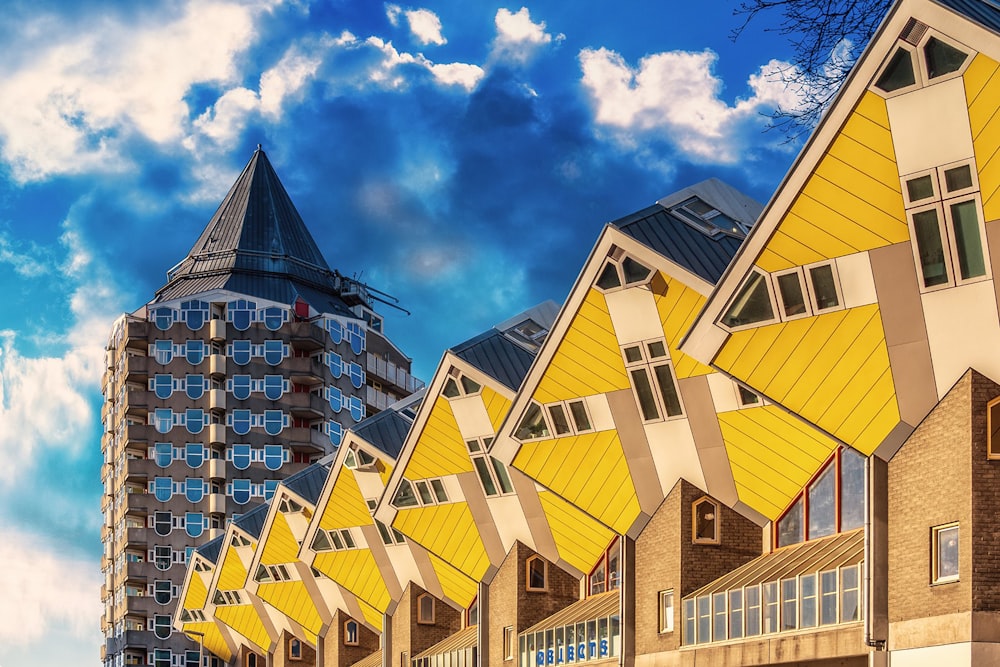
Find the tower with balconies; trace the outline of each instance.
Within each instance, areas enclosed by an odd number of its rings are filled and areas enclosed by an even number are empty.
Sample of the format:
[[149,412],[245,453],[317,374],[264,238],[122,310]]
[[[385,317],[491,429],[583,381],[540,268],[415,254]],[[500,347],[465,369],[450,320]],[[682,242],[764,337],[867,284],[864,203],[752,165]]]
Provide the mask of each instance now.
[[102,658],[105,666],[193,667],[199,663],[198,646],[170,628],[176,598],[191,549],[223,532],[226,522],[267,500],[279,481],[336,449],[345,429],[424,385],[410,374],[410,360],[386,336],[375,302],[392,304],[387,296],[330,268],[263,152],[259,147],[186,257],[168,272],[166,283],[146,305],[116,321],[109,338],[103,387],[103,574]]

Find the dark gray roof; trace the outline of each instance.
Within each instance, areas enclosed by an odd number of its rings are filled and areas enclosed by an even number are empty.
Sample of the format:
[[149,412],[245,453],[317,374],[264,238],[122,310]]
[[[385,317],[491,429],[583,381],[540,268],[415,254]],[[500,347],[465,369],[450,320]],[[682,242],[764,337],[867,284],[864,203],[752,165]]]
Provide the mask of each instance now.
[[238,527],[251,536],[259,539],[265,521],[269,511],[269,504],[264,503],[241,515],[234,523]]
[[196,549],[197,553],[214,563],[218,563],[218,558],[221,552],[225,535],[222,535],[200,546]]
[[293,304],[298,296],[322,312],[349,312],[340,298],[338,288],[340,276],[329,267],[263,151],[258,148],[188,254],[168,275],[168,282],[158,291],[154,301],[160,302],[197,294],[212,289],[222,289],[283,303]]
[[534,354],[521,345],[517,344],[497,329],[491,329],[451,349],[455,355],[474,366],[512,390],[517,390],[523,381],[534,359]]
[[412,424],[412,420],[396,410],[390,407],[371,417],[367,418],[351,428],[354,433],[392,458],[397,460]]
[[282,484],[313,505],[317,503],[323,487],[331,469],[329,465],[322,463],[316,463],[285,479]]
[[1000,33],[1000,4],[991,0],[936,0],[937,3],[958,13],[994,32]]
[[610,223],[671,261],[689,270],[714,285],[718,282],[742,243],[744,237],[725,234],[709,236],[670,212],[671,208],[692,197],[696,196],[747,227],[751,226],[763,209],[762,205],[717,179],[709,179],[668,196],[649,207]]

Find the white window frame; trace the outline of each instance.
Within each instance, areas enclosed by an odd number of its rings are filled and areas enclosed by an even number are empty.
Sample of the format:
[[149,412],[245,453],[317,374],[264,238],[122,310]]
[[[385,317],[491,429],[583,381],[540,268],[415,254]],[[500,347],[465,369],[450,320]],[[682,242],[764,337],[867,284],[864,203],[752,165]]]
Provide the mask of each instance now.
[[[776,297],[770,274],[755,266],[754,266],[739,284],[731,299],[722,310],[717,321],[718,326],[728,332],[735,332],[764,326],[781,321],[780,314],[781,310]],[[734,326],[728,325],[723,321],[727,315],[735,306],[737,300],[755,273],[763,278],[771,307],[772,317],[767,319]]]
[[[663,590],[658,592],[658,631],[660,634],[669,633],[674,631],[675,617],[674,594],[674,588]],[[665,604],[669,601],[669,605]]]
[[[956,534],[956,539],[960,539],[959,521],[931,527],[931,585],[953,583],[960,580],[960,571],[950,574],[941,575],[939,571],[940,569],[940,537],[945,533],[954,530]],[[961,544],[960,541],[957,547],[960,565],[960,550]]]
[[[687,416],[675,371],[670,354],[669,347],[664,338],[656,338],[622,345],[620,350],[634,398],[644,424],[683,419]],[[639,395],[632,378],[632,373],[636,370],[644,370],[650,385],[658,416],[649,418],[642,414],[642,405]],[[664,403],[663,392],[654,370],[662,366],[668,366],[678,404],[680,410],[679,414],[669,415]],[[654,343],[662,343],[664,350],[664,355],[657,357],[650,356],[649,346]],[[625,350],[639,348],[641,359],[634,361],[629,361]]]
[[[825,260],[802,266],[807,292],[807,308],[811,310],[813,315],[818,315],[845,309],[843,294],[839,278],[836,262],[832,260]],[[820,309],[811,274],[811,270],[828,265],[831,269],[833,282],[838,304]]]

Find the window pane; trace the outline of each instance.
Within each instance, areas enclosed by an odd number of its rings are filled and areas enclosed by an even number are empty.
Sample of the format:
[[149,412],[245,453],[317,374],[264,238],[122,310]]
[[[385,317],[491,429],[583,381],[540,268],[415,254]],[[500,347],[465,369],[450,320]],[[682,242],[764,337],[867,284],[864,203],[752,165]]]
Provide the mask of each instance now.
[[809,269],[810,278],[811,280],[817,309],[822,310],[835,307],[839,305],[839,301],[831,264],[826,264]]
[[419,481],[415,483],[422,504],[427,505],[434,504],[434,500],[432,496],[429,488],[426,482],[422,481]]
[[628,285],[642,281],[649,276],[651,270],[645,266],[637,262],[630,257],[626,257],[622,262],[622,267],[626,284]]
[[624,354],[626,362],[630,363],[639,362],[643,360],[641,348],[637,346],[632,346],[624,349]]
[[911,202],[918,202],[935,196],[933,178],[931,175],[926,175],[906,181],[908,197]]
[[547,406],[556,436],[570,433],[569,423],[562,404],[555,404]]
[[397,492],[392,502],[392,504],[398,508],[418,506],[418,502],[412,488],[411,483],[404,479],[401,482]]
[[810,485],[808,493],[809,508],[808,531],[807,536],[809,540],[833,534],[835,530],[836,509],[835,505],[836,477],[835,466],[831,465]]
[[701,643],[711,641],[710,628],[710,616],[711,600],[708,595],[697,598],[697,611],[698,615],[697,622],[698,626],[697,631],[698,642]]
[[754,272],[747,280],[731,307],[722,320],[723,325],[731,327],[766,321],[774,319],[774,313],[772,308],[765,276]]
[[665,364],[653,368],[665,408],[667,416],[677,416],[682,414],[677,389],[674,383],[670,366]]
[[647,348],[651,361],[668,355],[663,341],[654,341],[647,344]]
[[543,437],[549,437],[550,434],[539,405],[532,403],[527,410],[524,417],[515,433],[514,437],[520,440],[526,440]]
[[715,541],[717,538],[716,528],[717,524],[716,507],[712,502],[706,500],[699,503],[696,507],[696,518],[695,539],[702,540]]
[[958,537],[959,539],[958,525],[936,531],[936,545],[937,555],[936,559],[937,565],[936,580],[944,580],[959,577],[958,555],[959,547]]
[[861,527],[864,522],[864,468],[865,458],[853,450],[845,448],[841,451],[840,525],[840,530],[845,531]]
[[724,592],[713,594],[713,608],[712,641],[723,641],[726,639],[727,625],[727,617],[726,602],[727,594]]
[[837,623],[837,574],[836,570],[822,572],[820,575],[821,598],[820,607],[820,625],[828,625]]
[[474,457],[473,462],[481,481],[484,491],[487,496],[494,496],[498,494],[496,486],[489,472],[488,465],[483,457]]
[[800,592],[801,598],[799,627],[803,628],[814,627],[817,623],[817,581],[816,574],[809,574],[800,576]]
[[501,488],[502,493],[513,493],[513,488],[507,470],[503,463],[496,458],[490,457],[496,476]]
[[915,77],[910,52],[899,47],[884,72],[875,85],[887,93],[915,84]]
[[801,542],[804,540],[803,529],[803,504],[801,496],[782,518],[778,522],[778,546],[780,547]]
[[645,368],[631,370],[632,383],[638,398],[641,412],[644,420],[651,420],[659,418],[659,414],[654,397],[647,372]]
[[970,165],[966,164],[950,169],[944,171],[945,185],[946,192],[950,193],[969,188],[973,186],[971,170]]
[[948,282],[948,277],[944,254],[944,247],[941,237],[937,209],[932,209],[913,214],[912,218],[924,285],[926,287],[944,284]]
[[617,268],[613,263],[609,261],[605,265],[596,283],[597,287],[606,290],[622,286],[617,272]]
[[660,621],[660,632],[669,632],[673,630],[674,617],[673,600],[674,595],[672,590],[660,591],[660,607],[659,611]]
[[475,394],[476,392],[480,391],[481,387],[478,383],[463,375],[460,379],[461,383],[463,389],[465,394]]
[[729,591],[729,639],[735,639],[743,637],[743,593],[742,589]]
[[739,396],[741,405],[744,406],[756,405],[760,403],[760,396],[742,386],[738,386]]
[[785,316],[789,317],[805,313],[806,311],[805,298],[803,292],[798,272],[781,275],[777,277],[777,282],[783,309]]
[[569,403],[570,412],[578,432],[588,431],[592,429],[585,407],[582,401],[576,401]]
[[859,585],[858,566],[852,566],[841,569],[841,622],[847,622],[859,620]]
[[441,480],[437,479],[432,479],[430,484],[435,496],[437,502],[447,502],[448,498]]
[[976,201],[970,200],[954,204],[950,206],[961,278],[965,279],[985,275],[985,265],[979,229]]
[[797,626],[797,582],[795,578],[785,579],[781,581],[781,600],[782,604],[781,615],[781,630],[794,630]]
[[967,54],[931,36],[924,48],[924,54],[927,62],[928,78],[932,79],[959,70],[967,57]]
[[756,585],[744,589],[745,602],[746,608],[746,619],[745,632],[746,636],[755,636],[760,634],[761,630],[761,611],[760,588]]

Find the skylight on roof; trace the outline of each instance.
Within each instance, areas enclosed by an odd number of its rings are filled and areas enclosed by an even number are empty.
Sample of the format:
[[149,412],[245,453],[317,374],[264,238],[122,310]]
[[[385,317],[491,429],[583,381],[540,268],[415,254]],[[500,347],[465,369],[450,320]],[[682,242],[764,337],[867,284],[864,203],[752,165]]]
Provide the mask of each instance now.
[[692,197],[670,208],[670,212],[683,221],[699,231],[711,237],[715,237],[721,234],[727,234],[742,237],[747,231],[735,220],[698,197]]

